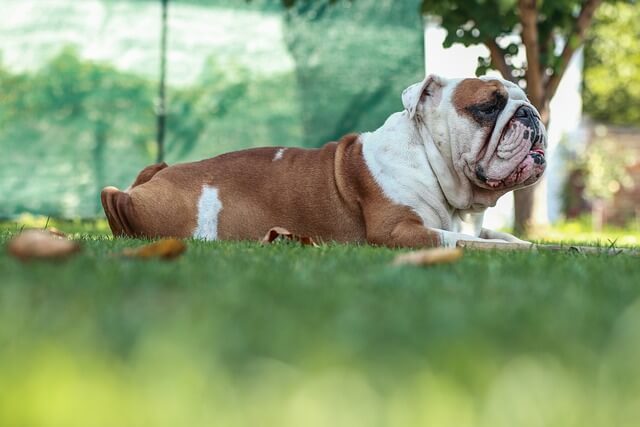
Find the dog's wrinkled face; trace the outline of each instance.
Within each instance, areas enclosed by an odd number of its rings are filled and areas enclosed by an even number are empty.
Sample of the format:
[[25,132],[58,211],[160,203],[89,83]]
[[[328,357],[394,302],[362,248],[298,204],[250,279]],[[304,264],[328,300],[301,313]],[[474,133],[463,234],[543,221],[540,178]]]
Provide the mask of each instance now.
[[427,136],[425,143],[435,143],[442,154],[449,158],[457,172],[462,173],[476,186],[497,191],[506,191],[530,185],[536,182],[544,172],[546,165],[545,153],[546,143],[546,133],[538,112],[528,100],[525,94],[517,85],[502,79],[490,78],[450,80],[431,75],[422,82],[408,88],[403,94],[403,101],[410,117],[415,121],[422,134]]

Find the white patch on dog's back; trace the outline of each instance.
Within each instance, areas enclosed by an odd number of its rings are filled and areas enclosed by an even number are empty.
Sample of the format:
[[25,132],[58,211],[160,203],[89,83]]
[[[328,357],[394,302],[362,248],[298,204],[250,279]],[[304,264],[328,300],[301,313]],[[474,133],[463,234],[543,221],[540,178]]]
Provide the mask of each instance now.
[[203,188],[202,193],[198,202],[198,211],[197,226],[192,237],[199,239],[208,240],[216,240],[217,238],[218,219],[220,212],[222,209],[222,204],[218,196],[218,189],[214,187],[205,185]]
[[272,160],[272,161],[276,161],[282,159],[283,157],[284,151],[285,153],[286,148],[281,148],[277,150]]

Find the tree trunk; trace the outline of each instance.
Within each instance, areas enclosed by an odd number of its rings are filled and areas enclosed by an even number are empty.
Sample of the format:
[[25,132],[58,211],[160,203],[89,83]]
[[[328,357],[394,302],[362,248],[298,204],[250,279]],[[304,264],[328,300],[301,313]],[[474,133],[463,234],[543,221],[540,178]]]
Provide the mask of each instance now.
[[532,220],[534,203],[534,192],[537,186],[537,184],[514,192],[514,204],[515,208],[514,229],[514,233],[519,236],[524,236],[528,234],[532,224]]
[[160,55],[160,78],[158,90],[157,109],[157,162],[160,163],[164,161],[164,154],[166,127],[166,70],[167,38],[168,4],[169,0],[161,0],[162,6],[161,38]]
[[[98,196],[106,183],[104,170],[105,164],[105,156],[107,141],[108,123],[100,118],[95,124],[94,131],[94,146],[92,152],[92,157],[94,168],[95,195],[96,193]],[[102,207],[99,195],[98,197],[96,198],[95,211],[98,212],[102,212]]]

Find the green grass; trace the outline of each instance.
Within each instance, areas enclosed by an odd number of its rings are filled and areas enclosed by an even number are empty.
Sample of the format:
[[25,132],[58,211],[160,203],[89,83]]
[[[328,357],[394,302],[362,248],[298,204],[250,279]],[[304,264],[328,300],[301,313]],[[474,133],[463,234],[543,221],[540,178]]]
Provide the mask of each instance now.
[[[313,248],[289,244],[218,243],[190,242],[187,254],[173,262],[129,260],[116,256],[123,248],[143,244],[132,240],[111,240],[100,223],[57,223],[83,242],[82,254],[63,262],[19,262],[0,252],[0,426],[418,426],[637,426],[640,420],[640,274],[640,259],[634,257],[548,253],[466,253],[461,262],[429,268],[395,267],[389,264],[398,251],[362,246],[331,245]],[[6,223],[0,236],[2,246],[20,227]]]

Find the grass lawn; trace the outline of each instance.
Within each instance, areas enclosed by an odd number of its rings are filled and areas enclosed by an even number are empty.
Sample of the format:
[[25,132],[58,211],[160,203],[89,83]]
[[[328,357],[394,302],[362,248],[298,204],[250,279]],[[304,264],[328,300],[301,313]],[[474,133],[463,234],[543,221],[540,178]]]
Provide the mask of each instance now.
[[[113,254],[142,242],[112,239],[103,234],[104,226],[66,226],[77,229],[84,248],[80,255],[66,261],[21,263],[0,251],[0,426],[298,426],[475,426],[498,427],[638,426],[640,417],[640,258],[627,256],[583,255],[556,253],[467,253],[459,263],[428,268],[390,266],[397,251],[374,247],[334,245],[312,248],[294,244],[210,243],[191,241],[186,255],[173,262],[126,260]],[[1,246],[19,229],[6,223],[0,232]]]

